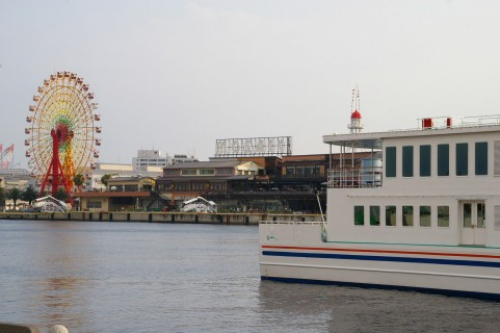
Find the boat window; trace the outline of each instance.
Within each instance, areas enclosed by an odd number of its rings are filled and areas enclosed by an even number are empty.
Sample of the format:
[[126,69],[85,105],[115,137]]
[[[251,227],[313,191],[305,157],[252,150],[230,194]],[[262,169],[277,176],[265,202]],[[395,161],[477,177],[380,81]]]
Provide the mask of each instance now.
[[472,203],[463,203],[463,207],[462,211],[463,217],[462,215],[463,221],[463,227],[468,228],[472,228]]
[[478,175],[487,175],[488,173],[488,143],[486,142],[476,142],[475,145],[475,174]]
[[494,205],[494,230],[500,230],[500,205]]
[[438,227],[449,227],[449,206],[437,206],[437,217]]
[[354,224],[357,225],[364,225],[364,206],[354,206]]
[[413,177],[413,146],[403,146],[402,149],[402,173],[403,177]]
[[373,226],[379,226],[380,224],[380,206],[370,206],[370,225]]
[[386,226],[396,226],[396,206],[386,206],[385,209],[385,216]]
[[431,227],[431,206],[420,206],[420,213],[419,211],[420,219],[420,226],[423,227]]
[[396,147],[386,147],[386,152],[385,156],[386,162],[386,177],[396,177]]
[[420,176],[423,177],[430,177],[431,175],[431,146],[429,145],[421,145],[420,148]]
[[476,210],[477,210],[476,215],[476,220],[477,228],[486,228],[486,224],[485,205],[484,203],[477,203]]
[[413,206],[403,206],[402,209],[402,222],[403,226],[413,226]]
[[459,176],[467,176],[468,174],[468,144],[466,143],[457,143],[456,146],[456,175]]
[[449,145],[447,144],[439,144],[437,148],[438,150],[438,176],[449,176]]
[[496,176],[500,176],[500,141],[495,141],[494,144],[494,175]]

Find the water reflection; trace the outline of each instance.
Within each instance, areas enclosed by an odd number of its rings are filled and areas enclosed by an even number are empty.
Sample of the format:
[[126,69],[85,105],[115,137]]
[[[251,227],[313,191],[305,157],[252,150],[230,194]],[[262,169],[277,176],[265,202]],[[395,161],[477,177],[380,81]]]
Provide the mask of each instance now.
[[45,229],[42,237],[44,237],[43,250],[39,252],[38,265],[37,269],[42,275],[36,281],[37,288],[36,297],[32,299],[37,303],[37,317],[42,326],[49,327],[56,324],[63,324],[68,328],[81,326],[86,320],[86,313],[75,309],[83,309],[87,304],[87,298],[89,286],[89,281],[81,274],[87,269],[88,263],[87,246],[92,243],[86,235],[75,232],[78,226],[72,223],[56,222],[45,222]]
[[500,303],[474,299],[392,290],[369,289],[326,285],[311,285],[280,283],[268,281],[262,281],[259,288],[259,299],[261,320],[295,332],[441,332],[494,332],[498,323],[497,315],[500,310]]
[[45,283],[41,283],[40,302],[44,306],[50,309],[40,312],[43,314],[40,319],[41,321],[50,325],[60,323],[67,320],[68,316],[67,315],[73,311],[68,311],[68,308],[75,305],[75,291],[77,279],[69,277],[63,278],[50,278],[45,281]]

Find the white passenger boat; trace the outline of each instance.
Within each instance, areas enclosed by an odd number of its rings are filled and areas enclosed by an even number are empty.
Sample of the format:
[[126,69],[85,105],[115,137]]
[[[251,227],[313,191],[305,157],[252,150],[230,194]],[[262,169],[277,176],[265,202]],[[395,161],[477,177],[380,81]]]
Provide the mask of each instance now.
[[[420,120],[418,129],[371,133],[361,132],[360,115],[352,113],[350,134],[325,135],[322,140],[330,146],[331,159],[327,185],[327,222],[288,221],[278,220],[260,222],[260,261],[261,279],[268,280],[308,283],[323,283],[417,290],[482,297],[500,298],[500,116],[488,116],[464,118],[427,118]],[[339,153],[332,154],[332,146],[339,146]]]

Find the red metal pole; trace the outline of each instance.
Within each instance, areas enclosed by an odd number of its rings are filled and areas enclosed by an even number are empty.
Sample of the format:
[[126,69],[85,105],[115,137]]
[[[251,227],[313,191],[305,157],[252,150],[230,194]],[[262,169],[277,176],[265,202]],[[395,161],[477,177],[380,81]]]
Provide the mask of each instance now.
[[52,169],[52,195],[54,198],[56,194],[59,186],[59,178],[61,175],[59,172],[60,165],[59,156],[59,145],[58,134],[56,130],[52,129],[51,131],[51,135],[53,140],[53,146]]

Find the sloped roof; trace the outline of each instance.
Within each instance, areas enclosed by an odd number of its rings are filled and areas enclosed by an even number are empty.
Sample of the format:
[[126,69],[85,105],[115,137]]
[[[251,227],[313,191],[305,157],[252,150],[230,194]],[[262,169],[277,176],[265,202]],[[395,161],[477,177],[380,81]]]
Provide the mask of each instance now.
[[235,167],[242,163],[235,159],[227,159],[223,160],[218,160],[198,162],[189,162],[185,163],[177,164],[170,166],[164,167],[164,169],[189,169],[212,168]]
[[108,184],[110,182],[119,182],[134,181],[153,180],[153,182],[155,178],[151,177],[146,177],[148,176],[143,177],[137,176],[125,176],[123,177],[113,177],[108,180]]

